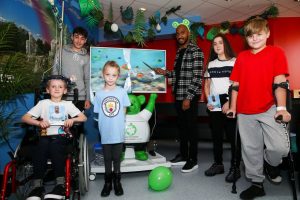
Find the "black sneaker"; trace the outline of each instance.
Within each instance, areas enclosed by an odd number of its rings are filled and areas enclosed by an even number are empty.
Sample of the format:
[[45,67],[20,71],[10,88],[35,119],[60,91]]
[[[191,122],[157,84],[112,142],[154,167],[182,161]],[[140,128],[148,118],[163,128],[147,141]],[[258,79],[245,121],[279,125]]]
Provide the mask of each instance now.
[[31,191],[26,199],[27,200],[41,200],[43,195],[45,192],[44,187],[37,187],[35,188]]
[[215,176],[217,174],[223,174],[224,172],[224,165],[222,164],[213,163],[211,167],[205,171],[205,175],[208,176]]
[[264,188],[262,183],[255,183],[253,182],[251,186],[247,189],[242,192],[241,191],[240,198],[241,199],[248,200],[253,199],[257,197],[265,196],[265,193]]
[[171,165],[176,166],[185,165],[186,163],[186,159],[181,156],[181,154],[177,154],[171,161],[170,159]]
[[49,193],[45,195],[44,199],[64,199],[65,197],[65,191],[66,191],[64,186],[60,184],[58,185],[56,185],[53,190]]
[[282,178],[280,174],[280,169],[277,167],[272,166],[268,163],[265,160],[264,164],[265,174],[267,178],[271,183],[276,184],[280,184],[282,182]]
[[196,161],[190,160],[188,160],[181,170],[181,172],[186,173],[191,172],[197,169],[198,169],[198,165]]
[[226,177],[225,176],[225,181],[230,183],[234,182],[234,180],[236,181],[241,177],[240,168],[238,167],[231,167]]

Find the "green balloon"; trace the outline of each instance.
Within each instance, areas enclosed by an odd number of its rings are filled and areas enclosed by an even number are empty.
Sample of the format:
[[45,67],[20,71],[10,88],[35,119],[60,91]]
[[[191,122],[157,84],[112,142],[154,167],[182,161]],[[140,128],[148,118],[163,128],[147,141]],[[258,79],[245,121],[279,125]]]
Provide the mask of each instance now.
[[163,166],[159,166],[159,167],[154,168],[150,173],[148,177],[148,184],[151,189],[155,191],[162,191],[167,189],[171,184],[173,179],[173,175],[171,170],[168,168]]

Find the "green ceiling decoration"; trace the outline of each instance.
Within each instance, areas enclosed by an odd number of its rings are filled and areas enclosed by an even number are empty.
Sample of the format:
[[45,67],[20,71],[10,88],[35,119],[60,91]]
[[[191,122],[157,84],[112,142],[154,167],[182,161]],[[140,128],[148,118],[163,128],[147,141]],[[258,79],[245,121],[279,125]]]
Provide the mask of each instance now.
[[92,12],[90,11],[93,10],[96,5],[97,7],[98,1],[95,1],[95,2],[91,0],[79,0],[79,4],[81,13],[82,16],[86,16],[90,14],[88,13]]
[[136,14],[134,26],[134,29],[132,31],[133,40],[140,46],[144,46],[145,44],[145,40],[144,38],[146,30],[146,23],[144,13],[144,11],[138,10]]
[[160,25],[162,22],[165,26],[167,23],[167,21],[164,21],[168,19],[166,18],[160,18],[160,11],[156,11],[154,15],[154,16],[149,17],[148,21],[149,25],[148,34],[148,38],[149,40],[153,40],[156,36],[156,32],[160,32],[161,31],[161,27]]
[[[128,31],[127,35],[123,36],[122,32],[115,23],[114,30],[112,32],[113,19],[112,4],[110,3],[108,18],[104,23],[104,30],[105,34],[112,35],[118,32],[121,40],[122,38],[125,43],[130,43],[134,42],[143,47],[145,44],[145,40],[153,40],[156,36],[156,32],[159,32],[161,29],[160,23],[167,24],[169,15],[173,14],[183,19],[187,19],[186,18],[175,13],[181,9],[181,5],[170,8],[172,9],[167,10],[163,17],[160,17],[160,11],[155,11],[154,16],[150,16],[148,20],[149,25],[149,29],[147,29],[144,11],[140,10],[137,10],[135,18],[134,17],[133,9],[129,5],[124,11],[121,5],[120,10],[122,16],[122,20],[126,23],[131,24],[134,18],[134,25],[132,30]],[[236,24],[232,24],[228,21],[224,21],[218,25],[213,26],[207,32],[206,37],[204,36],[206,24],[202,22],[191,22],[190,31],[191,29],[191,38],[192,42],[197,42],[197,37],[200,36],[200,38],[205,39],[212,40],[216,35],[220,33],[225,34],[238,34],[243,35],[243,27],[240,27]],[[87,24],[91,27],[98,26],[103,19],[102,6],[99,0],[79,0],[80,7],[82,15],[86,17]],[[259,15],[256,15],[267,19],[273,17],[277,17],[279,13],[278,8],[273,5]],[[252,16],[245,21],[245,22],[255,17],[257,16]]]
[[213,27],[208,31],[206,36],[207,40],[213,40],[214,37],[220,32],[220,28],[218,27]]
[[111,26],[113,22],[113,13],[112,2],[110,2],[110,5],[108,15],[107,20],[105,20],[103,30],[104,28],[104,32],[107,34],[113,34],[113,32],[111,28]]
[[148,35],[148,39],[150,40],[154,40],[156,36],[156,34],[154,28],[149,28],[147,33]]
[[85,19],[87,24],[90,27],[97,27],[99,24],[103,19],[104,18],[103,15],[102,11],[94,9],[95,10],[92,10],[88,16],[87,15]]
[[197,41],[197,36],[200,36],[203,40],[204,36],[204,30],[205,24],[202,22],[192,22],[191,27],[190,25],[191,34],[190,32],[191,36],[190,34],[191,40],[194,43],[198,42]]
[[112,2],[110,2],[110,4],[108,16],[108,20],[111,22],[113,22],[113,11]]
[[277,17],[279,15],[279,11],[277,7],[273,5],[265,11],[260,15],[259,16],[266,19],[274,17]]
[[103,19],[102,7],[101,3],[97,0],[79,0],[79,2],[81,13],[82,16],[85,17],[86,22],[89,27],[95,27],[99,25],[100,21],[104,20]]
[[[224,21],[219,25],[213,26],[207,33],[206,37],[208,40],[212,40],[218,33],[225,34],[229,33],[232,34],[237,34],[244,35],[244,32],[243,27],[239,27],[235,24],[232,24],[228,21]],[[270,7],[261,14],[259,15],[252,16],[245,20],[245,22],[259,16],[265,19],[276,17],[278,16],[279,12],[277,7],[273,5]]]
[[127,24],[129,24],[133,21],[134,17],[134,15],[132,7],[128,6],[125,10],[123,10],[123,6],[121,6],[120,9],[121,14],[122,18],[122,21]]

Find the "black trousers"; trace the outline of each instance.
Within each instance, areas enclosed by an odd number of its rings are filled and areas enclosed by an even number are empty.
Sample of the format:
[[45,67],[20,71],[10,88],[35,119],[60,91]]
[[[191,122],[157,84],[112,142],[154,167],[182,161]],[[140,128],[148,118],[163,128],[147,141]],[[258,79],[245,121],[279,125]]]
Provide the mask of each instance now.
[[37,146],[34,147],[33,157],[32,162],[33,160],[33,165],[34,179],[43,179],[47,169],[47,161],[50,157],[51,160],[55,176],[56,177],[64,177],[65,175],[65,169],[66,151],[66,147],[69,141],[66,138],[62,137],[55,137],[57,138],[50,137],[44,136],[46,137],[40,137]]
[[105,167],[105,173],[108,174],[112,173],[112,164],[115,173],[120,173],[121,154],[122,154],[123,147],[123,143],[119,143],[115,144],[104,144],[102,145],[103,147],[104,163]]
[[197,154],[198,150],[197,143],[198,145],[197,128],[197,120],[198,108],[197,101],[198,103],[198,98],[193,98],[195,99],[190,102],[190,108],[187,110],[182,110],[182,102],[184,101],[176,101],[175,104],[176,109],[178,117],[177,118],[177,122],[179,130],[180,148],[180,154],[186,159],[191,159],[189,160],[197,161]]
[[235,154],[235,152],[237,153],[236,158],[236,162],[237,166],[239,166],[241,158],[241,144],[239,134],[237,136],[237,151],[234,149],[236,148],[235,141],[235,139],[236,119],[228,118],[227,118],[225,114],[220,111],[216,111],[218,112],[209,112],[210,120],[210,125],[212,132],[213,145],[214,159],[215,162],[221,164],[223,161],[223,136],[225,131],[226,137],[227,138],[231,145],[231,165],[233,166]]

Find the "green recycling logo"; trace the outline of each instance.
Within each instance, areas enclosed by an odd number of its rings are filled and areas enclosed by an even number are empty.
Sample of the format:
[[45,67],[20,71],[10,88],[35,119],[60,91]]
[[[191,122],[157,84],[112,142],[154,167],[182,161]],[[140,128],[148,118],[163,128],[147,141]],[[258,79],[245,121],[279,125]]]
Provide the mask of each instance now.
[[126,135],[131,136],[135,135],[137,132],[137,127],[132,123],[130,123],[130,124],[126,126]]

